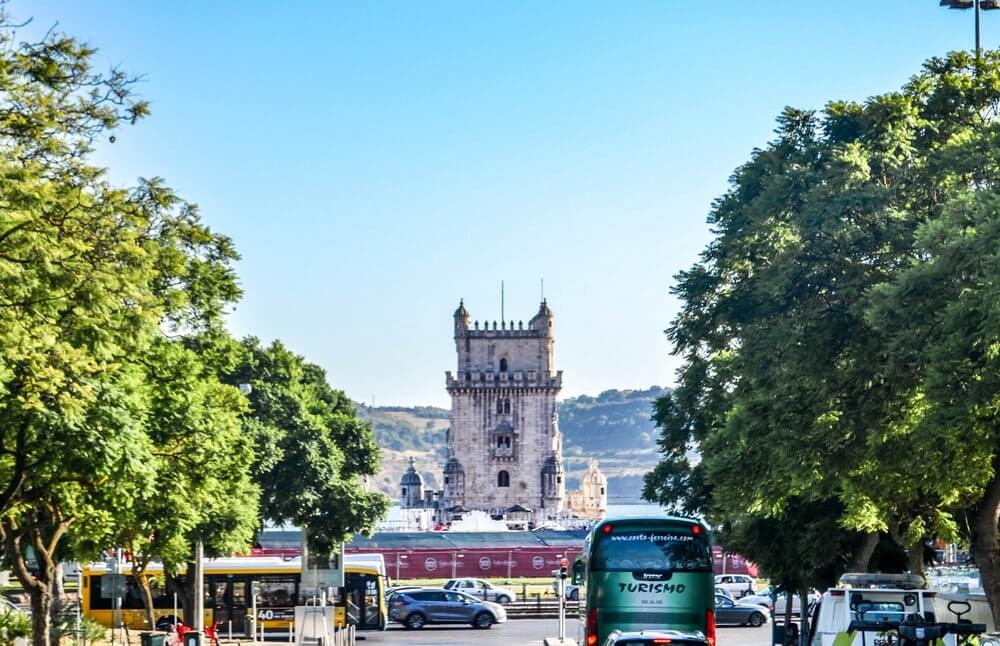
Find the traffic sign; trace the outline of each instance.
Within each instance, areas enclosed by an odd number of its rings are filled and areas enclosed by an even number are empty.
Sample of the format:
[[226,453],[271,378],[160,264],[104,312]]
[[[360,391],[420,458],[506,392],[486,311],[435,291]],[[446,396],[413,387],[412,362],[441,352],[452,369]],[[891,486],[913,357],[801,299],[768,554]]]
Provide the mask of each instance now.
[[124,574],[111,573],[107,573],[101,576],[101,583],[100,590],[101,598],[108,599],[124,597],[125,592],[126,582],[126,578]]

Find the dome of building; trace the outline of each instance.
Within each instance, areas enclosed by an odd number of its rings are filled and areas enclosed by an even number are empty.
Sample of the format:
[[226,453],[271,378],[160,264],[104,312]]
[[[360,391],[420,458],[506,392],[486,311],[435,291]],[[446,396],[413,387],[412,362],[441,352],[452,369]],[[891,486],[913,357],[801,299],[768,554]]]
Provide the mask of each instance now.
[[444,474],[464,474],[464,469],[459,461],[454,458],[450,458],[447,462],[444,468]]
[[415,468],[415,459],[411,457],[410,460],[410,465],[406,472],[403,475],[401,479],[400,484],[404,486],[423,486],[422,478]]

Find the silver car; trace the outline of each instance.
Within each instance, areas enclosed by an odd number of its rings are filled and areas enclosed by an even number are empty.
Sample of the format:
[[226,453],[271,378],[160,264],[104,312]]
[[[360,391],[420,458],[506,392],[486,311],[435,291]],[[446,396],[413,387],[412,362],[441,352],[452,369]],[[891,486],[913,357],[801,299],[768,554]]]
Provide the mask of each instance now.
[[399,591],[392,599],[390,611],[390,619],[402,624],[408,629],[419,629],[429,624],[466,623],[476,628],[487,629],[497,623],[503,623],[507,620],[506,612],[500,604],[475,598],[464,593],[440,588],[424,588],[420,589]]

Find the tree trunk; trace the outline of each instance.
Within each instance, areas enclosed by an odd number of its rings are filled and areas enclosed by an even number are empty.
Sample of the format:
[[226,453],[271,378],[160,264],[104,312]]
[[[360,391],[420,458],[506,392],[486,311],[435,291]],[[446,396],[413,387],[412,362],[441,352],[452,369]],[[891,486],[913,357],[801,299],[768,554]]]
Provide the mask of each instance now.
[[792,620],[792,615],[794,591],[790,590],[784,592],[786,603],[784,614],[785,638],[784,642],[786,646],[799,646],[796,642],[791,639],[791,636],[794,624]]
[[909,572],[924,577],[924,545],[922,539],[907,548]]
[[146,625],[148,630],[154,630],[156,623],[154,612],[152,593],[150,583],[150,576],[145,569],[145,565],[140,569],[133,572],[142,597],[146,618]]
[[879,532],[868,532],[863,535],[864,537],[862,544],[856,549],[849,564],[848,569],[849,572],[867,572],[870,561],[879,541]]
[[978,508],[973,549],[976,562],[981,574],[984,591],[992,613],[994,625],[1000,626],[1000,546],[998,546],[998,522],[1000,522],[1000,454],[996,454],[993,461],[994,474],[988,484]]
[[49,586],[37,585],[30,590],[30,595],[32,611],[31,621],[32,625],[32,646],[58,646],[51,643],[51,618],[50,614],[52,597]]
[[53,637],[57,643],[63,633],[60,618],[66,606],[64,579],[62,569],[56,564],[51,583],[51,610],[50,608],[51,621],[50,626],[56,627]]
[[808,588],[804,587],[799,591],[800,601],[800,615],[799,646],[808,646],[808,637],[809,633],[808,620]]

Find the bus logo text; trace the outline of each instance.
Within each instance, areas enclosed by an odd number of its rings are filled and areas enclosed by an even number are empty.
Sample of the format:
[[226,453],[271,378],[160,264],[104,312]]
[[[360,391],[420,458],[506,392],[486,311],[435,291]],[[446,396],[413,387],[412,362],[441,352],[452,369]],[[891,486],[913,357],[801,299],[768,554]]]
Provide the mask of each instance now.
[[619,583],[620,592],[639,592],[662,593],[683,593],[687,587],[683,584],[651,583]]

